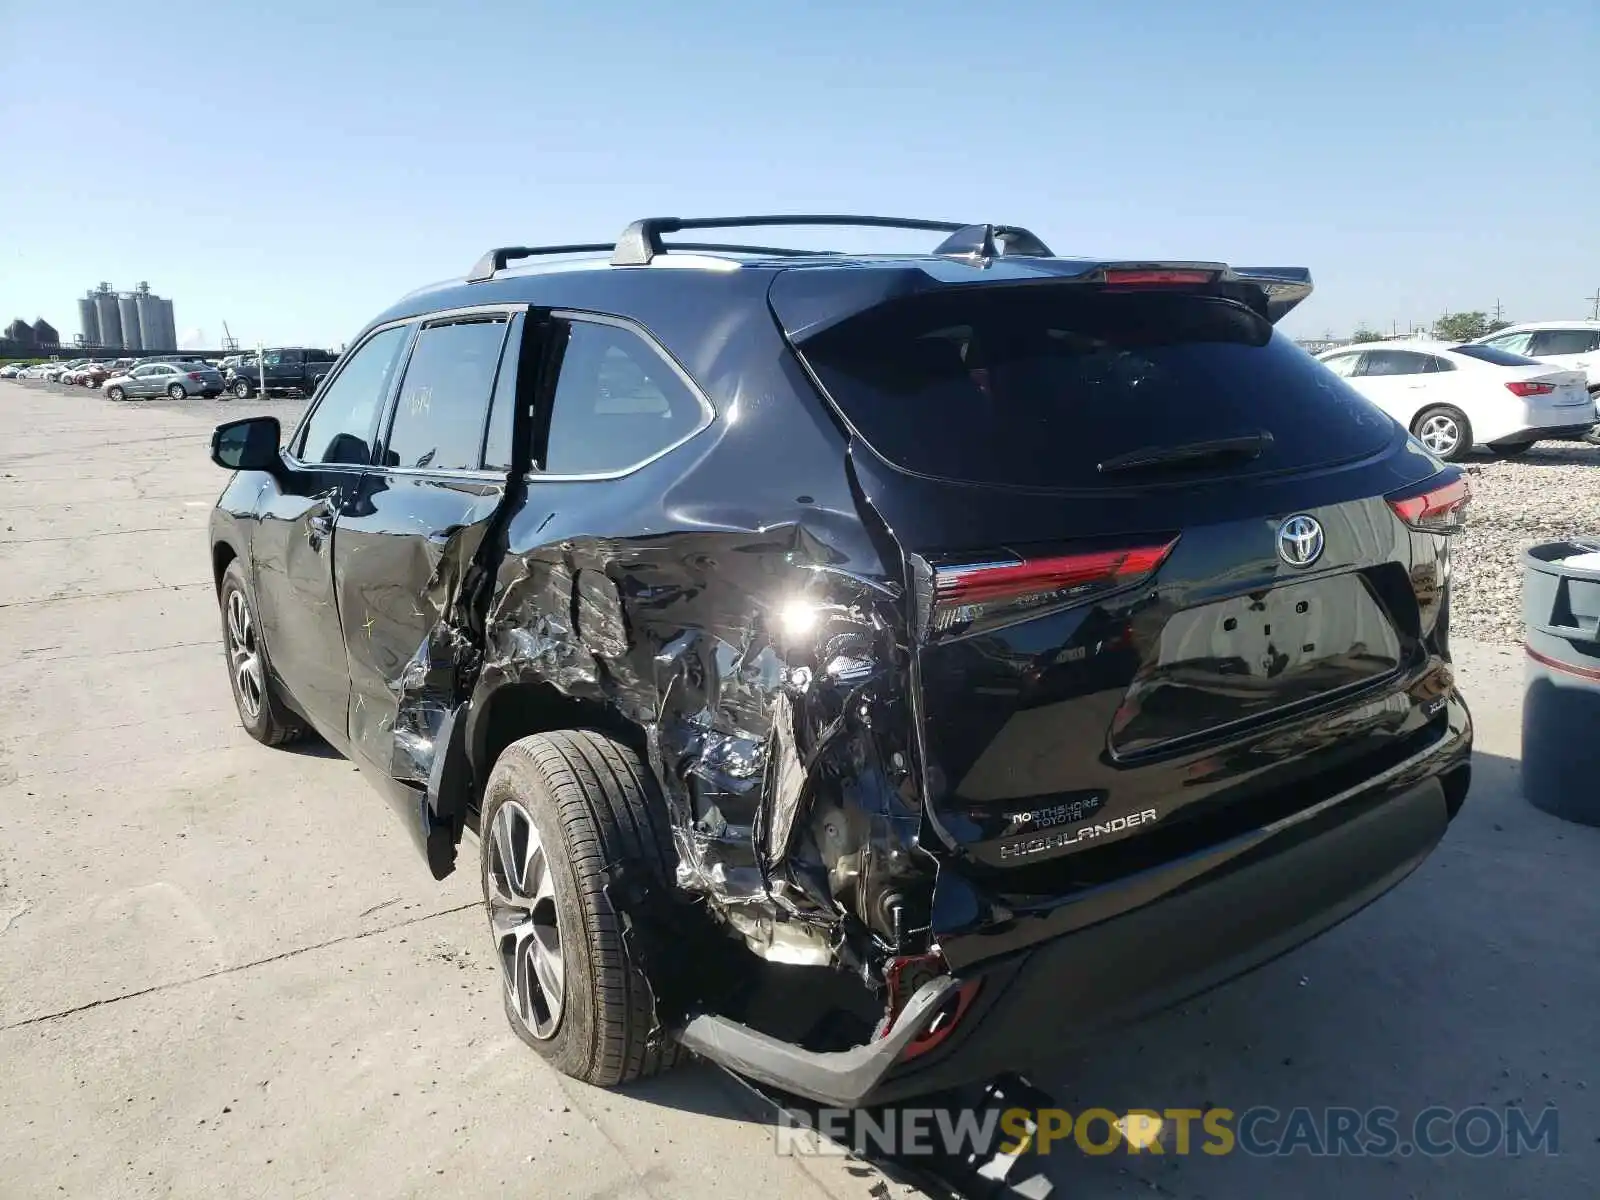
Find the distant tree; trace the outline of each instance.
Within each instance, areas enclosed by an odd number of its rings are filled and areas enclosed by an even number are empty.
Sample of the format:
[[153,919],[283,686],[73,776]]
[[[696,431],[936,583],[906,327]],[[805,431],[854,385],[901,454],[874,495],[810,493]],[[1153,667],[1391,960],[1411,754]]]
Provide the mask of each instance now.
[[1491,323],[1486,313],[1478,311],[1447,314],[1436,321],[1432,329],[1433,336],[1440,341],[1465,342],[1483,336],[1491,330]]
[[1357,328],[1352,335],[1352,342],[1360,343],[1385,340],[1386,335],[1378,331],[1369,328],[1362,325]]
[[1494,333],[1509,327],[1514,323],[1501,319],[1495,319],[1488,322],[1485,329],[1485,335]]

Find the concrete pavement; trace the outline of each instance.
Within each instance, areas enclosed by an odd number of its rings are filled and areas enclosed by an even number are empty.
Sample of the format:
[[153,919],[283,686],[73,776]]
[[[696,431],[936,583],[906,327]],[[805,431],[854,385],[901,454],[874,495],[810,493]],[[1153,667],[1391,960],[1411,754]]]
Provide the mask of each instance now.
[[[223,666],[203,528],[223,476],[205,457],[213,423],[254,410],[294,416],[296,403],[129,403],[0,383],[0,1179],[0,1196],[382,1196],[443,1195],[860,1197],[885,1194],[875,1171],[839,1160],[778,1157],[762,1112],[716,1070],[696,1066],[624,1093],[597,1092],[551,1073],[506,1030],[471,869],[435,885],[386,808],[349,764],[314,743],[296,752],[263,749],[237,729]],[[1564,825],[1526,806],[1516,793],[1521,659],[1509,649],[1464,645],[1461,666],[1480,726],[1478,783],[1445,844],[1407,885],[1326,937],[1247,979],[1069,1058],[1042,1059],[1036,1079],[1068,1107],[1393,1105],[1558,1104],[1562,1116],[1560,1157],[1321,1159],[1054,1157],[1055,1195],[1257,1195],[1410,1197],[1589,1196],[1600,1173],[1600,1027],[1591,1016],[1600,986],[1600,832]]]

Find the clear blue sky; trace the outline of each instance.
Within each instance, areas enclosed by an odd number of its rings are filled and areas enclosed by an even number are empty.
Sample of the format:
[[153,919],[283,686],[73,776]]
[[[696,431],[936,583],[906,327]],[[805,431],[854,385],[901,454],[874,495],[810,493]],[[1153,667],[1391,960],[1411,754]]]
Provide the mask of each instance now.
[[1317,4],[1284,2],[914,3],[547,3],[536,0],[394,1],[0,0],[0,321],[43,314],[67,334],[78,330],[74,298],[103,278],[124,289],[142,280],[175,301],[178,328],[219,340],[223,318],[243,341],[340,343],[402,292],[463,271],[488,245],[610,238],[637,215],[811,210],[877,212],[1028,224],[1059,251],[1309,265],[1318,293],[1285,326],[1301,337],[1502,304],[1515,319],[1585,315],[1600,280],[1600,5],[1593,0]]

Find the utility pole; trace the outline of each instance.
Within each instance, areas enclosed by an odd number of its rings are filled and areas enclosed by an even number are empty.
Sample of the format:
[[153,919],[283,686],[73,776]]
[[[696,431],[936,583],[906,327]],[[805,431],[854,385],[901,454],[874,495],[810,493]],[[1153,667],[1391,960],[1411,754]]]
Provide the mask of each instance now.
[[1503,320],[1503,306],[1497,298],[1494,308],[1494,319],[1497,323]]
[[1585,298],[1592,301],[1591,320],[1600,320],[1600,287],[1593,296]]

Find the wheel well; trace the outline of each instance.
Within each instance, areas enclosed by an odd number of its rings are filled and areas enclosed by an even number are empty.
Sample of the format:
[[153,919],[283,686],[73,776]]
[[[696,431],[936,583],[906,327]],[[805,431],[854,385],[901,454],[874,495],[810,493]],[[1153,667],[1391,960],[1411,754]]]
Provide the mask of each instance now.
[[225,542],[217,542],[212,549],[215,587],[219,593],[222,578],[229,565],[237,558],[237,553],[231,545]]
[[486,706],[472,723],[469,750],[476,802],[499,755],[513,742],[527,735],[561,729],[593,729],[609,735],[631,748],[648,762],[648,744],[643,728],[608,705],[563,694],[547,683],[504,684],[477,703]]

